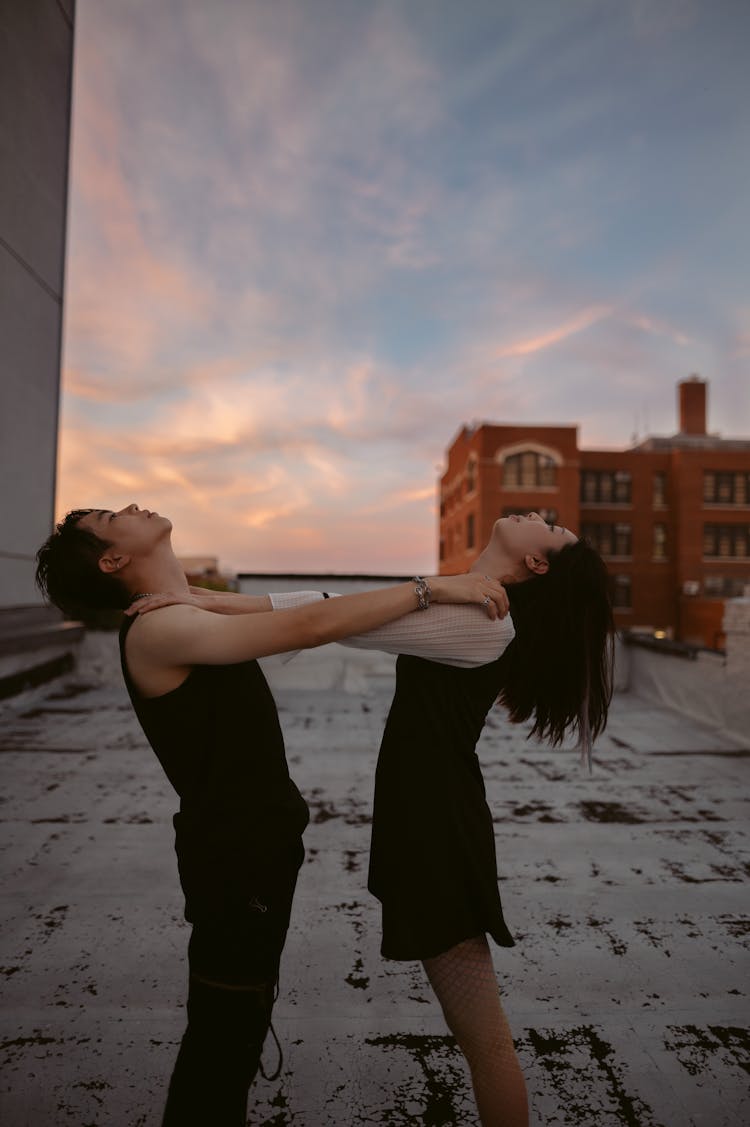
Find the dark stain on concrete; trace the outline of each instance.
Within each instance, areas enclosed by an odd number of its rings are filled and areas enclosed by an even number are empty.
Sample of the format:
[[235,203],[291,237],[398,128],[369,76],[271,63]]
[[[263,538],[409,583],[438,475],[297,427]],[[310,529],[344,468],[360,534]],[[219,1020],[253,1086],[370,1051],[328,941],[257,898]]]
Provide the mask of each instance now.
[[349,797],[343,809],[332,802],[311,798],[307,800],[311,811],[311,824],[321,824],[336,818],[342,818],[347,825],[366,825],[371,823],[372,819],[370,814],[361,812],[359,808],[366,805],[353,797]]
[[35,746],[29,746],[23,741],[14,743],[12,739],[3,736],[2,746],[0,744],[0,753],[23,752],[27,754],[69,754],[84,755],[89,752],[89,748],[75,747]]
[[361,866],[359,860],[359,852],[355,850],[344,850],[344,868],[346,872],[353,873],[358,872]]
[[567,778],[567,771],[561,769],[557,766],[545,760],[541,760],[521,758],[519,761],[522,765],[530,768],[546,780],[551,782],[555,782],[563,780]]
[[681,862],[669,861],[663,859],[662,864],[672,876],[683,883],[692,884],[699,884],[731,881],[736,882],[742,882],[743,878],[735,869],[728,870],[732,876],[727,876],[727,867],[711,865],[711,869],[719,872],[719,875],[708,877],[696,877],[685,871],[685,867]]
[[[563,1032],[528,1030],[528,1039],[540,1063],[547,1072],[559,1096],[561,1113],[565,1116],[563,1123],[578,1127],[590,1127],[610,1111],[614,1111],[620,1123],[632,1127],[664,1127],[655,1120],[653,1112],[639,1097],[628,1092],[615,1062],[613,1047],[605,1041],[597,1030],[590,1026],[580,1026]],[[610,1107],[592,1107],[592,1098],[597,1086],[591,1076],[584,1081],[580,1070],[572,1063],[582,1050],[588,1053],[604,1081],[606,1091],[610,1099]]]
[[47,694],[45,700],[68,700],[73,699],[81,695],[94,690],[95,686],[88,684],[75,682],[71,682],[62,686],[54,692]]
[[600,920],[588,915],[586,923],[595,930],[601,931],[608,941],[613,954],[617,956],[622,956],[626,954],[628,949],[627,944],[610,930],[608,925],[612,925],[612,919]]
[[[40,1031],[35,1031],[32,1036],[14,1038],[0,1042],[0,1051],[4,1052],[8,1054],[8,1064],[21,1059],[26,1051],[31,1048],[40,1047],[52,1044],[56,1044],[60,1043],[57,1038],[43,1036]],[[12,1051],[17,1049],[17,1053]]]
[[[691,1024],[669,1027],[671,1038],[664,1039],[666,1048],[675,1054],[681,1066],[691,1075],[698,1075],[716,1080],[729,1064],[750,1075],[750,1032],[746,1028],[727,1026],[711,1025],[704,1028]],[[717,1073],[713,1073],[710,1067],[713,1059],[716,1063]],[[720,1053],[723,1059],[716,1060]]]
[[618,802],[607,802],[591,800],[584,800],[577,804],[584,818],[588,821],[609,824],[639,824],[646,820],[641,817],[631,808],[626,807]]
[[678,757],[701,756],[717,757],[738,758],[745,758],[750,757],[750,750],[740,749],[728,749],[724,750],[696,750],[682,751],[660,750],[652,750],[648,752],[649,756],[667,756]]
[[[552,815],[553,807],[541,800],[534,800],[526,804],[514,807],[511,811],[512,817],[517,819],[524,818],[535,818],[537,822],[554,823],[563,821],[565,819]],[[502,822],[507,819],[498,817],[497,821]]]
[[[729,934],[736,938],[741,938],[750,937],[750,919],[743,917],[739,917],[725,914],[717,917],[718,922],[724,927]],[[747,944],[742,945],[747,947]]]
[[67,708],[38,706],[20,715],[22,719],[35,719],[40,716],[53,715],[85,715],[89,714],[91,710],[86,708]]
[[54,817],[31,819],[29,824],[44,824],[51,823],[55,824],[60,823],[66,824],[70,823],[77,824],[83,823],[87,820],[85,815],[81,813],[77,813],[73,815],[63,815]]
[[114,817],[103,819],[103,824],[152,824],[154,820],[145,814],[134,814],[127,817],[120,818]]
[[331,906],[333,911],[342,912],[348,916],[357,941],[361,940],[364,928],[364,924],[361,915],[363,907],[361,903],[355,900],[350,902],[344,902]]
[[370,982],[370,977],[360,974],[365,966],[361,957],[357,957],[352,970],[345,980],[347,984],[356,989],[368,989]]
[[[410,1118],[409,1123],[419,1122],[426,1127],[454,1127],[462,1121],[454,1102],[454,1096],[463,1079],[462,1073],[457,1066],[460,1058],[453,1036],[402,1034],[390,1034],[366,1039],[366,1044],[388,1050],[404,1050],[418,1063],[424,1078],[424,1111],[418,1119]],[[379,1122],[386,1124],[405,1124],[404,1113],[398,1109],[405,1101],[407,1093],[396,1088],[392,1095],[393,1106],[381,1110]],[[453,1063],[453,1067],[448,1069],[448,1075],[441,1074],[440,1068]],[[408,1092],[410,1104],[414,1102],[416,1092]]]
[[564,930],[572,927],[573,925],[572,921],[560,915],[547,921],[550,927],[554,928],[555,931],[559,933]]
[[651,931],[651,925],[655,925],[652,919],[644,920],[633,920],[633,924],[637,932],[642,935],[648,940],[655,949],[660,951],[668,957],[671,957],[671,952],[664,945],[664,940],[660,937]]

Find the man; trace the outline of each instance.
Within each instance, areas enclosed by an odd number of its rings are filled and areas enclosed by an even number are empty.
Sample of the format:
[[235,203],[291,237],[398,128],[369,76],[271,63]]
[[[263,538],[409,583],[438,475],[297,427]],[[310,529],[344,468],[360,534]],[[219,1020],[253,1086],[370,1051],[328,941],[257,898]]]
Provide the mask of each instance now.
[[[484,660],[491,660],[508,641],[500,617],[507,613],[507,598],[501,584],[483,575],[436,577],[351,596],[284,606],[285,597],[236,597],[243,614],[210,614],[191,590],[171,546],[171,521],[134,504],[119,511],[92,509],[70,512],[38,553],[37,581],[50,600],[70,614],[101,607],[130,608],[120,633],[122,666],[127,688],[142,728],[181,800],[174,819],[177,857],[187,920],[193,925],[188,950],[189,967],[188,1022],[170,1084],[162,1127],[197,1123],[231,1127],[245,1123],[247,1092],[257,1071],[268,1025],[297,876],[304,854],[301,837],[308,820],[307,805],[290,778],[275,703],[255,658],[360,635],[436,603],[477,603],[486,610],[486,618],[465,606],[469,633],[483,633]],[[413,617],[425,621],[448,608],[436,607]],[[223,609],[214,596],[211,609]]]

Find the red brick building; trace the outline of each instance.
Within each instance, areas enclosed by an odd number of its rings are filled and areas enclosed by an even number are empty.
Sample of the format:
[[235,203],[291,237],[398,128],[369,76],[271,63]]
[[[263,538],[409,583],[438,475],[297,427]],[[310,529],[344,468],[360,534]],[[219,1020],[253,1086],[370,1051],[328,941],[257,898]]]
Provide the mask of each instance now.
[[665,631],[667,636],[716,648],[723,647],[721,628],[724,598],[742,594],[750,579],[750,439],[723,439],[706,431],[706,382],[693,375],[678,384],[679,432],[670,437],[651,437],[624,451],[580,450],[575,426],[479,424],[461,429],[447,452],[447,467],[440,481],[440,572],[445,574],[465,569],[477,557],[499,516],[536,511],[550,522],[562,524],[587,536],[603,555],[612,578],[617,626]]

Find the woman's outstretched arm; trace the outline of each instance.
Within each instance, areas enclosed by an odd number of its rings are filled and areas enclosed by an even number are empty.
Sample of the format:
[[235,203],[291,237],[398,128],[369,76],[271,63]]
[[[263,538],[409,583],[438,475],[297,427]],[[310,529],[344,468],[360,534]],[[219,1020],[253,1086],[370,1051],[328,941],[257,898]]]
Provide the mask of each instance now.
[[[442,604],[430,608],[428,615],[418,611],[407,614],[396,620],[367,632],[338,639],[341,644],[352,648],[375,650],[396,654],[407,654],[458,667],[475,667],[496,660],[513,640],[516,631],[508,613],[490,621],[479,607]],[[272,593],[270,597],[274,609],[283,609],[302,605],[323,599],[322,592],[305,591],[298,592]]]

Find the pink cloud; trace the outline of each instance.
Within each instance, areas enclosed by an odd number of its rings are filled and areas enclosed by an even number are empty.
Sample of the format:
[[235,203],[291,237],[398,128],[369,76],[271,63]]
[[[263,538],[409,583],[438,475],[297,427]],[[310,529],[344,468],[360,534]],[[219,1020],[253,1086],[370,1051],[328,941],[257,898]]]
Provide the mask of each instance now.
[[498,358],[524,356],[544,350],[574,335],[611,316],[614,307],[607,305],[599,305],[586,308],[556,327],[543,333],[522,339],[501,347],[495,354]]

